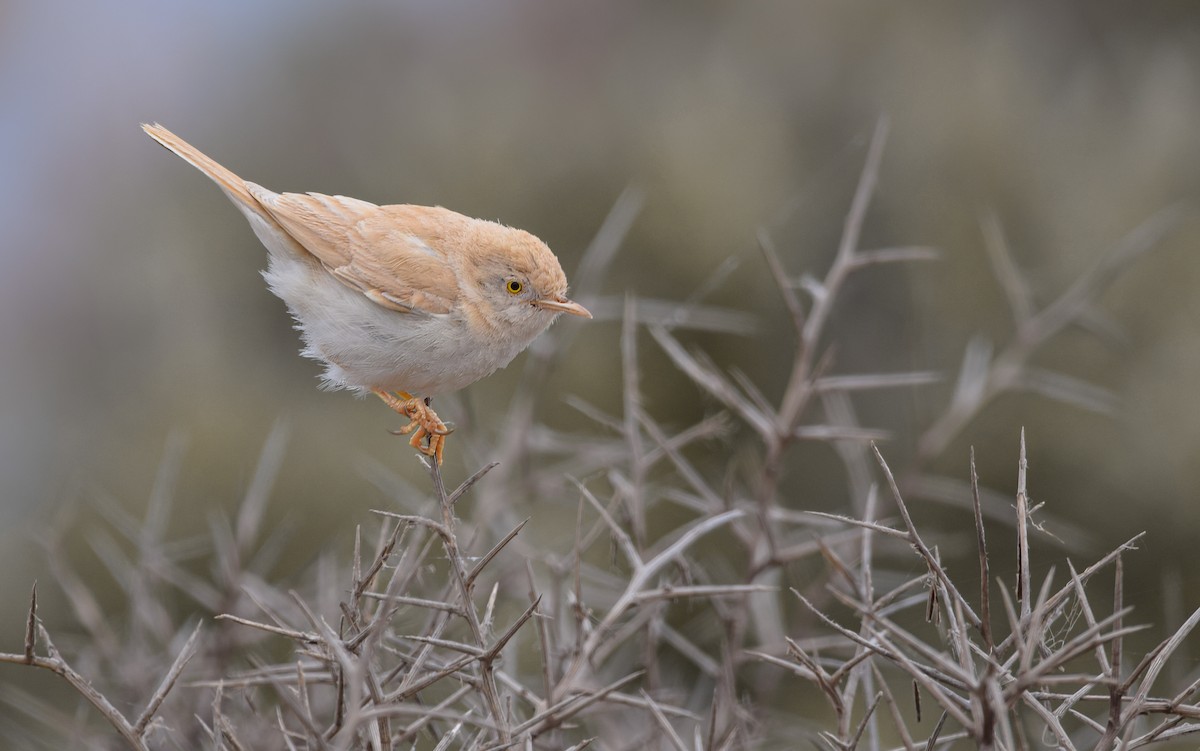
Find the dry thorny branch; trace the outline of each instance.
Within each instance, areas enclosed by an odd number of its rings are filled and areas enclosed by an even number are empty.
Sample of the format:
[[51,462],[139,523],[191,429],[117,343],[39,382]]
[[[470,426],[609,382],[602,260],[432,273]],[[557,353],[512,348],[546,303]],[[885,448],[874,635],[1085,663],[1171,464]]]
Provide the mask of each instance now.
[[[926,247],[859,248],[888,129],[879,123],[831,265],[823,278],[791,277],[770,235],[760,232],[759,245],[791,319],[794,348],[784,391],[774,402],[742,372],[726,372],[680,337],[682,330],[746,331],[747,316],[703,304],[728,267],[683,304],[598,295],[607,270],[641,206],[634,189],[620,198],[575,274],[577,297],[599,316],[622,322],[623,412],[614,416],[575,397],[568,401],[610,437],[556,434],[536,418],[545,384],[574,332],[557,328],[534,347],[504,425],[511,432],[468,479],[450,490],[437,466],[426,465],[432,494],[416,490],[377,467],[373,476],[398,504],[354,529],[351,561],[339,567],[330,551],[291,577],[269,576],[287,536],[267,529],[265,509],[286,443],[282,427],[272,432],[235,520],[214,519],[209,535],[172,542],[166,532],[184,442],[173,437],[144,519],[133,519],[110,499],[96,502],[107,523],[89,533],[92,551],[122,588],[126,613],[108,613],[63,552],[63,523],[52,528],[48,560],[83,632],[68,662],[39,618],[36,589],[31,597],[23,649],[0,660],[56,672],[95,710],[84,714],[12,689],[0,697],[40,726],[3,723],[0,732],[24,747],[113,747],[114,735],[93,733],[92,720],[103,718],[124,748],[246,749],[547,748],[738,748],[773,739],[794,743],[797,733],[829,748],[939,748],[964,738],[984,748],[1025,749],[1032,733],[1058,748],[1136,748],[1197,731],[1199,679],[1169,691],[1163,670],[1200,618],[1200,609],[1132,667],[1121,561],[1139,536],[1082,570],[1034,581],[1029,538],[1040,530],[1029,500],[1023,435],[1015,505],[979,484],[972,452],[968,483],[930,476],[927,467],[996,396],[1018,388],[1095,410],[1112,400],[1097,387],[1031,366],[1033,352],[1070,324],[1093,325],[1099,318],[1094,299],[1122,268],[1155,243],[1171,224],[1170,211],[1148,221],[1056,300],[1039,309],[1005,243],[998,219],[985,215],[982,235],[1016,321],[1016,336],[996,354],[978,339],[968,349],[950,403],[920,436],[913,465],[895,476],[875,444],[891,432],[860,424],[853,397],[864,390],[916,388],[939,380],[930,372],[835,374],[833,308],[848,278],[866,267],[936,258]],[[680,429],[661,424],[642,403],[638,343],[643,328],[690,380],[724,409]],[[918,527],[905,500],[924,494],[960,493],[973,509],[978,579],[953,574],[936,541]],[[847,477],[847,515],[806,513],[781,483],[797,450],[810,440],[832,444]],[[984,521],[1000,514],[1016,533],[1018,568],[1012,585],[993,584]],[[547,510],[575,498],[574,532],[560,540],[529,540],[522,497]],[[735,429],[750,432],[754,471],[726,470],[696,446]],[[1112,571],[1113,606],[1098,605],[1093,582]],[[461,520],[455,509],[470,492],[474,513]],[[817,561],[824,561],[829,579],[811,581]],[[187,607],[167,606],[182,593]]]

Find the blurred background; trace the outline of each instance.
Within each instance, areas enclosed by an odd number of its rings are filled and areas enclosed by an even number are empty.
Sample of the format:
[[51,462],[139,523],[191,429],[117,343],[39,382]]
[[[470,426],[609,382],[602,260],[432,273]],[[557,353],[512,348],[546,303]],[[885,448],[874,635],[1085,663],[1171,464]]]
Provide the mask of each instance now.
[[[203,524],[213,509],[236,506],[274,424],[286,420],[290,436],[271,510],[300,537],[347,546],[351,520],[388,501],[361,467],[374,464],[420,478],[404,444],[384,432],[399,422],[377,402],[317,391],[318,365],[301,359],[287,313],[258,277],[266,252],[214,185],[142,134],[138,123],[158,120],[243,176],[274,189],[341,193],[380,203],[438,204],[533,231],[557,251],[569,276],[619,195],[635,185],[645,203],[601,291],[618,311],[625,294],[683,301],[731,258],[738,263],[708,301],[755,317],[751,333],[692,336],[722,367],[742,369],[773,399],[784,388],[792,353],[787,317],[754,240],[760,227],[771,234],[789,273],[822,275],[830,262],[875,123],[887,114],[890,134],[863,245],[938,247],[941,262],[872,272],[847,290],[834,373],[942,369],[947,383],[862,398],[863,423],[894,432],[885,454],[908,457],[918,434],[947,403],[965,345],[979,333],[1001,348],[1012,336],[1012,319],[985,253],[981,217],[995,214],[1040,306],[1050,302],[1140,223],[1168,205],[1186,207],[1171,233],[1106,291],[1099,308],[1120,328],[1106,337],[1069,330],[1038,356],[1039,363],[1112,390],[1121,402],[1104,416],[1023,394],[994,403],[935,460],[938,471],[966,479],[966,446],[975,445],[984,483],[1009,493],[1015,486],[1018,430],[1028,429],[1033,499],[1089,534],[1088,561],[1142,529],[1150,531],[1146,552],[1127,558],[1144,620],[1158,620],[1159,574],[1174,570],[1195,601],[1194,555],[1200,483],[1200,225],[1192,208],[1200,191],[1200,14],[1191,3],[1041,2],[985,3],[514,1],[89,3],[11,0],[0,5],[0,552],[0,650],[18,651],[30,582],[50,579],[36,539],[63,510],[97,495],[137,514],[173,439],[182,449],[176,524]],[[613,414],[620,411],[619,319],[609,316],[580,326],[538,414],[563,430],[602,431],[562,403],[572,393]],[[643,361],[648,409],[663,423],[685,424],[711,407],[646,337]],[[448,403],[444,415],[495,435],[521,361]],[[785,488],[799,508],[845,494],[843,477],[827,490],[803,473],[831,455],[799,452]],[[489,453],[464,450],[446,464],[452,480],[471,472]],[[45,620],[62,611],[52,586],[43,586]]]

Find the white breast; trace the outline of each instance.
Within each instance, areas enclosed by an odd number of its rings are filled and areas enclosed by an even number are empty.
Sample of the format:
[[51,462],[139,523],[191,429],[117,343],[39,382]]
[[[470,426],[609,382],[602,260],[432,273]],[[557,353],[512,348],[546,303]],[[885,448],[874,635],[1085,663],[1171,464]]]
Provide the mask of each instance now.
[[373,389],[401,391],[428,396],[456,391],[508,364],[528,342],[498,343],[493,337],[483,341],[473,334],[456,313],[441,315],[393,312],[370,301],[363,294],[340,283],[322,269],[296,258],[293,254],[271,253],[268,268],[263,274],[272,292],[285,301],[305,341],[304,355],[327,364],[323,376],[327,386],[367,392]]

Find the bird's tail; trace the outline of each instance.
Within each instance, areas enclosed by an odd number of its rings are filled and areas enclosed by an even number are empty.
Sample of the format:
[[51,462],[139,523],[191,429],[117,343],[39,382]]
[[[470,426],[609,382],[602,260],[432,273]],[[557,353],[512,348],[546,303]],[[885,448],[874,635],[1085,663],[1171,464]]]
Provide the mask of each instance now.
[[229,197],[237,203],[261,215],[267,214],[248,189],[245,181],[161,125],[144,123],[141,128],[157,142],[198,169],[219,185]]

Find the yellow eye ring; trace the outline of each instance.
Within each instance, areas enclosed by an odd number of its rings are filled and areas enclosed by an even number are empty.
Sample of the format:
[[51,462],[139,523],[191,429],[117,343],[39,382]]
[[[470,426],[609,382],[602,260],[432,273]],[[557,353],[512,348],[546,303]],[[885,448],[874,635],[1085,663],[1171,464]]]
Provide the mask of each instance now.
[[523,284],[520,280],[512,279],[505,283],[505,289],[512,295],[520,294],[523,290]]

